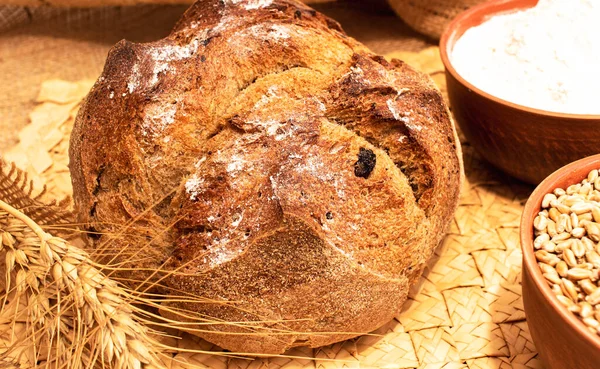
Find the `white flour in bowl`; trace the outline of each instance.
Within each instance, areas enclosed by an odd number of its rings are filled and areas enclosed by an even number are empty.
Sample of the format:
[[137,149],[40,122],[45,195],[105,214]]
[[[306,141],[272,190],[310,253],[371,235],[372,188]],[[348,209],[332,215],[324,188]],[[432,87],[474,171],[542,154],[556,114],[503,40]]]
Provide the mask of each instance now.
[[481,25],[467,30],[454,46],[450,56],[452,64],[460,75],[475,86],[492,95],[517,104],[549,111],[576,114],[600,114],[600,97],[597,91],[600,87],[600,0],[541,0],[534,8],[492,17]]

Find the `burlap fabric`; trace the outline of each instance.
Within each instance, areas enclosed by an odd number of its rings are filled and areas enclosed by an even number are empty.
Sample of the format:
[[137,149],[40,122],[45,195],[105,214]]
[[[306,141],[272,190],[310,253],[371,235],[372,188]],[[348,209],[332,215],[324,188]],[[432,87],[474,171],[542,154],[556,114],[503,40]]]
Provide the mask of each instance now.
[[389,4],[406,23],[419,32],[434,39],[439,39],[446,27],[455,16],[475,5],[485,2],[487,0],[388,0]]

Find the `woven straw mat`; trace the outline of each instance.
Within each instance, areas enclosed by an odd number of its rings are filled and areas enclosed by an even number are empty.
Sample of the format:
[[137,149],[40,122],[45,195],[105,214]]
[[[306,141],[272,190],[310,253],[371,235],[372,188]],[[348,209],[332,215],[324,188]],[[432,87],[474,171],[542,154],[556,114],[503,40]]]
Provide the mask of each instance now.
[[[316,349],[296,348],[286,354],[295,358],[281,357],[250,360],[213,355],[181,353],[175,354],[179,360],[188,364],[173,363],[172,368],[395,368],[491,368],[541,368],[525,319],[521,295],[521,255],[518,238],[518,226],[523,204],[532,188],[506,178],[483,162],[468,143],[462,139],[467,180],[464,185],[458,210],[448,235],[427,266],[419,283],[411,291],[402,313],[393,320],[370,335]],[[71,194],[67,151],[69,134],[81,99],[92,85],[92,81],[67,82],[59,80],[50,80],[43,83],[33,111],[29,114],[31,122],[20,133],[21,142],[6,153],[5,157],[27,171],[37,186],[47,185],[49,195],[55,199]],[[400,58],[431,75],[445,95],[445,81],[437,47],[431,47],[418,53],[410,52],[393,53],[386,56]],[[182,340],[170,342],[180,347],[216,350],[220,349],[197,338],[186,336]]]

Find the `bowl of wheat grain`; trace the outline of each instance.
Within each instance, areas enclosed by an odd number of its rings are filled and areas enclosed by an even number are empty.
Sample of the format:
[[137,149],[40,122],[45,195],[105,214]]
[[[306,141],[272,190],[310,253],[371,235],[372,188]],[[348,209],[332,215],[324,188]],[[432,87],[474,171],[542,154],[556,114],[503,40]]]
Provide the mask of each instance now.
[[542,181],[528,199],[522,216],[520,234],[523,257],[523,296],[526,315],[531,334],[542,359],[548,368],[598,368],[600,361],[600,155],[595,155],[574,162],[561,168]]

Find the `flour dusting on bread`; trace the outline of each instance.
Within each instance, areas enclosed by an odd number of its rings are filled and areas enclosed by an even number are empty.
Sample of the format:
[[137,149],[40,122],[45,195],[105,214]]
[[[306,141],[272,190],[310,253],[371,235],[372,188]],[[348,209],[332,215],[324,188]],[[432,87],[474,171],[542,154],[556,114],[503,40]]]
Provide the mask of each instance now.
[[187,194],[189,194],[190,199],[192,200],[196,200],[201,192],[201,187],[204,183],[204,179],[195,174],[193,174],[185,183],[185,190]]
[[176,72],[170,64],[170,62],[189,58],[197,52],[199,45],[199,37],[197,37],[187,44],[182,46],[178,45],[173,45],[161,46],[151,49],[150,56],[154,63],[153,71],[153,75],[150,81],[151,86],[155,85],[159,80],[160,73],[172,72]]
[[243,0],[227,0],[229,1],[233,4],[239,4],[243,6],[246,10],[253,10],[266,7],[272,4],[273,0],[251,0],[247,1]]
[[[339,24],[296,0],[203,0],[193,4],[167,38],[144,45],[122,41],[110,52],[105,70],[80,110],[71,139],[70,157],[75,201],[81,223],[91,225],[100,237],[92,242],[128,271],[123,281],[148,281],[156,294],[183,291],[206,299],[207,303],[194,304],[174,299],[164,302],[169,320],[230,351],[277,354],[297,345],[322,346],[372,331],[397,315],[425,264],[444,235],[458,202],[460,170],[458,147],[448,109],[430,79],[399,61],[386,61],[343,33]],[[121,224],[129,224],[128,233],[136,237],[109,238],[119,233]],[[202,324],[193,318],[194,313],[224,324]],[[123,255],[142,253],[145,257],[132,260]],[[172,273],[151,273],[158,268]],[[176,313],[183,310],[190,312],[186,317]]]
[[177,111],[177,104],[172,104],[164,105],[154,103],[156,104],[148,105],[144,110],[142,128],[142,134],[145,136],[162,134],[166,128],[175,122],[175,118]]

